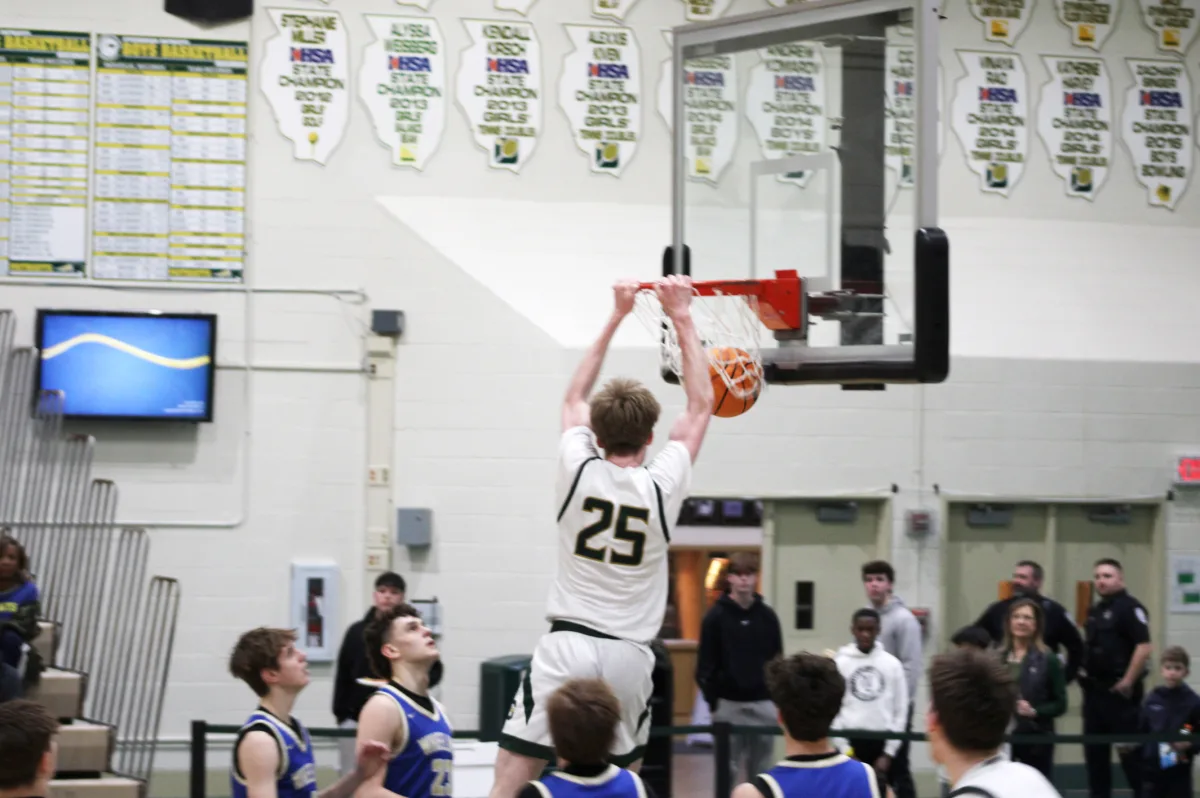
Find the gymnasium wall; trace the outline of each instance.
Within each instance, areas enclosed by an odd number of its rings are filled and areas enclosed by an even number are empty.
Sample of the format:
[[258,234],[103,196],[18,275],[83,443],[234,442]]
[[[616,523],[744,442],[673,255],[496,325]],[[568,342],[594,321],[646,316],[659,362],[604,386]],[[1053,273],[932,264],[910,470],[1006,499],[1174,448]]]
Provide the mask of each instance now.
[[[546,63],[544,135],[520,176],[488,168],[457,105],[449,106],[440,150],[421,173],[391,167],[355,91],[345,136],[325,166],[295,160],[252,76],[248,268],[254,287],[315,292],[244,294],[51,286],[6,279],[0,295],[26,319],[40,306],[212,310],[222,313],[217,422],[187,433],[104,428],[96,469],[122,486],[121,518],[153,527],[152,569],[183,581],[184,603],[163,727],[164,737],[184,736],[189,720],[239,721],[253,699],[227,675],[225,658],[238,633],[253,624],[285,624],[291,561],[330,558],[342,565],[344,622],[360,615],[373,574],[363,572],[366,436],[383,434],[367,411],[362,335],[371,308],[403,308],[408,328],[398,348],[392,481],[395,505],[433,509],[435,544],[425,553],[398,551],[393,565],[409,579],[410,596],[444,603],[446,680],[441,694],[462,729],[476,723],[478,666],[485,657],[528,651],[543,628],[542,607],[553,565],[552,485],[559,399],[571,369],[607,311],[608,286],[619,273],[653,276],[667,235],[669,140],[651,97],[666,45],[658,30],[682,23],[682,5],[672,0],[640,0],[626,20],[640,38],[646,115],[638,154],[619,179],[590,173],[555,102],[559,66],[569,47],[561,23],[588,21],[586,0],[542,0],[531,7]],[[945,386],[854,394],[827,387],[771,388],[751,415],[715,422],[696,473],[695,492],[811,496],[886,490],[897,484],[895,554],[900,589],[910,604],[938,605],[937,544],[913,545],[898,529],[905,508],[929,501],[934,483],[947,493],[1073,498],[1164,495],[1172,454],[1200,442],[1200,369],[1186,322],[1200,285],[1194,254],[1200,242],[1200,187],[1192,186],[1173,211],[1148,206],[1127,151],[1116,145],[1113,169],[1095,201],[1068,198],[1032,131],[1026,171],[1008,199],[981,193],[957,139],[948,128],[939,186],[953,254],[953,372]],[[274,31],[261,2],[253,22],[203,30],[139,0],[0,1],[0,24],[34,28],[251,40],[253,63]],[[681,391],[656,381],[656,355],[631,321],[605,369],[650,380],[667,406],[660,437],[681,403]],[[1047,78],[1038,55],[1070,51],[1050,2],[1041,2],[1019,42],[1033,87]],[[1116,97],[1130,85],[1123,56],[1152,56],[1150,35],[1128,2],[1105,49]],[[293,8],[339,10],[349,27],[353,77],[369,35],[361,13],[420,13],[384,0],[294,1]],[[990,49],[962,0],[950,2],[942,53],[948,98],[962,72],[953,48]],[[467,39],[459,17],[520,18],[483,0],[433,0],[454,67]],[[1200,513],[1186,496],[1168,509],[1167,534],[1172,550],[1200,550]],[[330,668],[318,666],[297,710],[312,726],[329,723]],[[1197,616],[1174,616],[1168,622],[1173,641],[1200,648]],[[734,0],[730,14],[767,7],[763,0]],[[370,304],[328,292],[364,290]],[[1197,82],[1200,45],[1186,59]]]

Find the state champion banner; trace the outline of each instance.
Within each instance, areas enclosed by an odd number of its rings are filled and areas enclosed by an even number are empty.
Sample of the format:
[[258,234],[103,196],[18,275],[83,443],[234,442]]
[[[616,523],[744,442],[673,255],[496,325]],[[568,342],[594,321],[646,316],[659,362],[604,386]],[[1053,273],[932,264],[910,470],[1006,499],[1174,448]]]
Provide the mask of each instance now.
[[533,26],[529,22],[463,19],[471,44],[462,54],[457,77],[456,92],[458,103],[468,121],[476,144],[488,154],[488,167],[518,173],[537,148],[543,124],[543,76],[540,44]]
[[[688,179],[706,182],[715,186],[733,159],[738,139],[740,102],[736,57],[732,54],[720,54],[687,60],[681,82],[677,90],[683,92],[684,122],[683,141]],[[660,115],[672,133],[673,84],[674,76],[673,58],[668,58],[662,63],[658,89],[658,106]],[[673,44],[671,31],[663,31],[669,47]]]
[[447,67],[444,37],[436,19],[423,17],[367,14],[365,18],[376,40],[365,48],[358,82],[360,97],[372,120],[377,138],[390,150],[392,164],[422,170],[440,146],[446,122]]
[[1053,170],[1063,182],[1068,196],[1093,200],[1107,179],[1113,156],[1113,98],[1108,70],[1103,59],[1059,56],[1042,56],[1051,79],[1043,88],[1038,113],[1038,133],[1046,148]]
[[591,172],[619,176],[634,156],[642,135],[643,106],[640,53],[633,29],[608,26],[565,25],[573,49],[565,58],[559,88],[559,103],[567,117],[577,146],[588,157]]
[[[816,43],[786,43],[768,47],[759,51],[762,61],[751,69],[745,100],[745,113],[757,135],[763,158],[772,160],[794,155],[812,155],[826,150],[828,143],[828,125],[826,117],[826,79],[823,47]],[[811,170],[778,175],[776,180],[792,183],[804,189],[812,176]]]
[[294,143],[294,158],[325,164],[343,137],[349,117],[349,43],[344,21],[337,11],[299,10],[268,8],[267,12],[279,32],[265,44],[260,77],[262,89],[272,109],[281,133]]
[[1186,66],[1180,61],[1130,58],[1126,62],[1135,82],[1127,91],[1122,119],[1122,139],[1133,161],[1137,181],[1145,188],[1147,200],[1151,206],[1173,210],[1187,189],[1192,175],[1196,144],[1193,92]]
[[979,176],[982,190],[1007,197],[1023,175],[1028,156],[1028,118],[1029,104],[1026,69],[1019,55],[959,50],[957,54],[967,73],[959,80],[951,113],[953,129],[966,155],[969,168]]

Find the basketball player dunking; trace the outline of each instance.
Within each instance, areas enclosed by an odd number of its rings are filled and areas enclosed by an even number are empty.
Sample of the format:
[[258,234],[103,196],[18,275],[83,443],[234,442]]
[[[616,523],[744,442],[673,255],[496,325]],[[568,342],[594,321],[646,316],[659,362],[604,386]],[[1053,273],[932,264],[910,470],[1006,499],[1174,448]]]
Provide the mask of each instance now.
[[358,798],[449,798],[452,794],[453,733],[442,706],[429,695],[430,672],[440,655],[431,633],[413,606],[401,603],[373,618],[363,633],[372,669],[378,674],[390,676],[390,681],[371,696],[360,714],[356,741],[359,750],[378,743],[384,744],[393,755],[388,765],[366,781],[356,794]]
[[661,407],[648,388],[631,379],[614,379],[588,401],[613,335],[634,306],[638,284],[625,281],[614,286],[615,310],[597,340],[584,356],[567,390],[563,409],[556,492],[559,533],[557,574],[547,603],[551,632],[541,637],[502,733],[490,798],[512,798],[554,758],[545,704],[559,686],[575,678],[601,678],[609,684],[620,702],[621,716],[610,757],[614,765],[637,767],[648,737],[654,657],[649,646],[661,626],[667,601],[669,532],[689,489],[692,467],[707,429],[714,400],[706,358],[690,314],[691,279],[672,275],[657,283],[656,294],[680,341],[686,406],[670,432],[670,441],[648,464],[644,465]]

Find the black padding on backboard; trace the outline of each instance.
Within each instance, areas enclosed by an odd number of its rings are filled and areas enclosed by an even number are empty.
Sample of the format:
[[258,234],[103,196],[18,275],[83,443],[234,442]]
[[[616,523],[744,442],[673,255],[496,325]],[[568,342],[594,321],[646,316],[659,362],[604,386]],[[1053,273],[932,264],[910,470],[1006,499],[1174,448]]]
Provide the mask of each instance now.
[[[675,273],[674,266],[674,250],[672,246],[667,246],[664,250],[662,258],[662,273],[665,278]],[[682,268],[682,274],[686,276],[691,276],[691,260],[690,255],[691,251],[689,246],[685,244],[683,247]]]
[[764,375],[768,383],[787,384],[820,383],[938,383],[944,381],[949,372],[950,330],[949,307],[949,243],[945,232],[939,228],[924,228],[916,231],[914,261],[914,335],[913,360],[907,361],[808,362],[795,367],[769,362],[763,364]]
[[914,365],[917,381],[927,383],[940,383],[948,376],[950,362],[950,331],[949,242],[945,232],[939,228],[922,228],[916,232],[914,260],[914,288],[915,292],[914,333],[915,342]]
[[228,22],[250,17],[253,13],[253,0],[165,0],[165,9],[168,14],[187,19],[209,22]]

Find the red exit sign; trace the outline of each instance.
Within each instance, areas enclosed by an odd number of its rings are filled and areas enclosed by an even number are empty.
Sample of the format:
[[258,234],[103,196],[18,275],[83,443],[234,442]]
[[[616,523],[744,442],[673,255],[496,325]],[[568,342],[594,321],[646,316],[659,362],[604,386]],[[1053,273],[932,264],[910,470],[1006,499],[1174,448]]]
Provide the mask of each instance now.
[[1179,456],[1176,468],[1175,480],[1175,484],[1180,485],[1200,485],[1200,455]]

